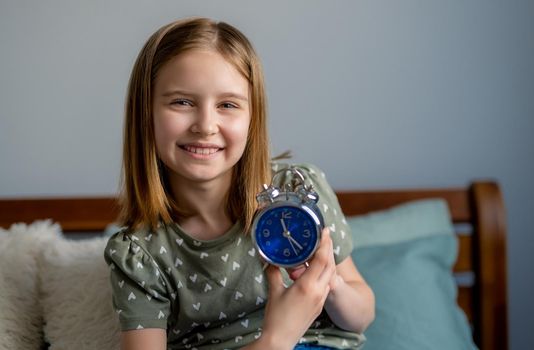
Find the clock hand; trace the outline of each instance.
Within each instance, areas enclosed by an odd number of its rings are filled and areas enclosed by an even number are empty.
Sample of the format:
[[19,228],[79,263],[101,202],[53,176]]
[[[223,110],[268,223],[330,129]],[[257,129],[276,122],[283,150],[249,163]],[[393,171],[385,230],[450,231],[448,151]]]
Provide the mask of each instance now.
[[284,232],[284,233],[288,232],[287,228],[283,219],[280,219],[280,221],[281,221]]
[[287,237],[290,241],[291,243],[291,241],[301,250],[303,250],[303,247],[299,244],[297,240],[292,237],[291,235],[287,235],[289,236]]
[[303,247],[292,237],[291,237],[290,233],[287,228],[283,219],[280,219],[284,231],[283,233],[284,237],[288,238],[290,244],[296,255],[298,255],[298,253],[294,245],[294,244],[301,250],[303,250]]
[[295,255],[299,256],[298,255],[298,253],[290,238],[292,237],[288,236],[287,235],[288,240],[290,244],[290,245],[295,253]]
[[298,255],[298,253],[292,241],[291,242],[292,237],[290,236],[290,232],[288,231],[284,221],[283,219],[280,219],[284,231],[283,232],[283,236],[287,238],[288,238],[289,243],[295,254],[296,255]]

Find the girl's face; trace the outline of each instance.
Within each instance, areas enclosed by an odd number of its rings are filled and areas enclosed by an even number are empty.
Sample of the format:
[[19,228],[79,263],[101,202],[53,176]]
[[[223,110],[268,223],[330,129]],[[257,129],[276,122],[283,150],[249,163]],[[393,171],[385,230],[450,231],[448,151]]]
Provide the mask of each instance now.
[[207,182],[219,179],[230,180],[232,175],[231,169],[242,156],[246,143],[250,121],[249,96],[249,83],[234,67],[219,54],[213,51],[193,50],[178,55],[162,66],[156,77],[154,85],[153,112],[156,146],[159,157],[170,171],[169,176],[171,183],[198,182]]

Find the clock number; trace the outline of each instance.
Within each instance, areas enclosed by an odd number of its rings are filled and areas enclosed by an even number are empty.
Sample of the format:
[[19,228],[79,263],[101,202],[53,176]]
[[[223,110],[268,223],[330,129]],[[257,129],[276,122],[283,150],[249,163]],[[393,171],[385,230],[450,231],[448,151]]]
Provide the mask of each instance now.
[[291,216],[292,213],[288,211],[284,211],[283,213],[282,211],[282,219],[289,219],[293,218]]
[[289,257],[291,254],[290,250],[287,248],[283,251],[284,256]]
[[268,229],[264,229],[263,232],[262,231],[264,237],[266,238],[270,236],[270,231]]
[[303,232],[302,237],[306,238],[310,238],[311,236],[311,231],[309,229],[305,229]]

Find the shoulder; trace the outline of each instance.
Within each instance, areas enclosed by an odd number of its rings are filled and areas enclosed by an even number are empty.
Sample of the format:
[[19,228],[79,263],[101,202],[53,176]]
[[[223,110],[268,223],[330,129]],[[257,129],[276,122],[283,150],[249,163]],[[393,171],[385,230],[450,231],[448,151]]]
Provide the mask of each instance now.
[[158,277],[166,269],[173,264],[172,259],[172,252],[174,245],[173,240],[179,241],[171,228],[166,225],[162,224],[156,230],[142,229],[134,230],[126,228],[116,233],[109,238],[104,253],[104,257],[108,265],[115,265],[126,272],[138,273],[143,271],[152,270]]
[[133,231],[127,228],[124,228],[112,235],[108,240],[106,245],[105,256],[109,256],[113,255],[117,252],[122,252],[127,249],[131,248],[132,244],[139,245],[140,239],[139,240],[140,232]]
[[153,248],[162,244],[168,244],[168,230],[165,225],[161,225],[155,230],[151,230],[147,228],[142,228],[135,230],[128,228],[124,228],[112,235],[108,240],[106,250],[111,249],[124,249],[133,246],[137,246],[149,253]]
[[108,239],[104,253],[104,257],[109,266],[112,263],[121,266],[127,266],[133,264],[134,261],[145,261],[152,260],[152,249],[151,243],[155,243],[158,239],[158,233],[144,229],[134,230],[127,228],[123,228]]

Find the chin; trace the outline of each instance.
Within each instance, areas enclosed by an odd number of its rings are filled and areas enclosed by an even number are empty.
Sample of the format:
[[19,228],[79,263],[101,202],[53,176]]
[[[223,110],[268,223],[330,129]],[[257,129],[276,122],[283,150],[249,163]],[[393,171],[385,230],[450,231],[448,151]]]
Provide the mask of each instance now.
[[231,176],[231,169],[222,169],[218,170],[211,166],[203,167],[199,169],[190,169],[184,172],[177,172],[179,178],[187,179],[188,181],[196,183],[205,183],[218,180],[223,179],[228,176]]

